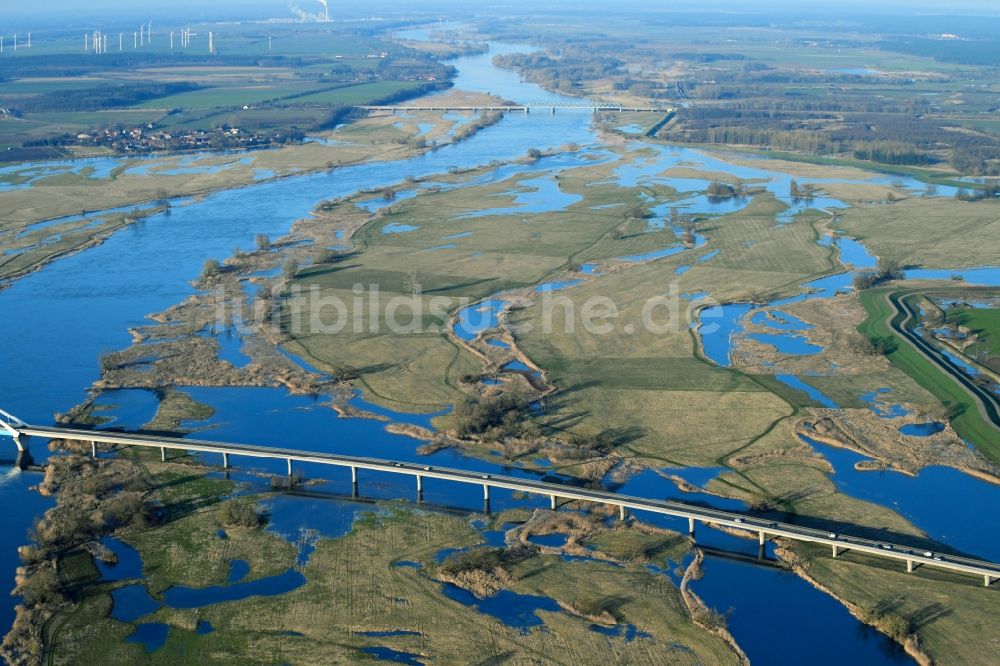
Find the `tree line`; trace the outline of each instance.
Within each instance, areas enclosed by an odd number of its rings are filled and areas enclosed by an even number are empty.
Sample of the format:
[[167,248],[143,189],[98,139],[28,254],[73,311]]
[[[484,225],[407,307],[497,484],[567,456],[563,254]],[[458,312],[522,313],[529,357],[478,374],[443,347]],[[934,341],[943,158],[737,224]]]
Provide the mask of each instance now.
[[661,132],[660,138],[690,142],[743,145],[816,154],[838,154],[887,164],[922,166],[948,161],[960,173],[978,176],[1000,176],[1000,139],[987,134],[954,131],[954,121],[887,113],[804,114],[764,108],[746,108],[750,103],[745,100],[743,109],[728,106],[683,108],[677,111],[676,121]]
[[102,85],[68,94],[64,91],[55,91],[16,100],[13,106],[22,113],[31,113],[55,111],[92,111],[130,106],[154,99],[200,89],[198,85],[185,82],[176,83],[140,83],[125,85]]

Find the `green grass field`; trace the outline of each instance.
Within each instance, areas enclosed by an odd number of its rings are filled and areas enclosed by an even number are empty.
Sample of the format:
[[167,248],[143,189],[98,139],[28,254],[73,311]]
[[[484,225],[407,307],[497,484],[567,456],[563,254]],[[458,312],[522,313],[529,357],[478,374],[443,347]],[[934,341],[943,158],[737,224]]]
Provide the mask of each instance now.
[[1000,233],[1000,200],[967,203],[944,197],[928,199],[915,197],[889,204],[856,205],[845,211],[837,227],[851,236],[863,241],[870,252],[877,256],[896,260],[904,265],[931,268],[964,268],[996,264],[996,239]]
[[314,104],[335,106],[342,105],[363,105],[402,92],[419,89],[425,83],[410,81],[381,81],[341,87],[296,98],[294,102],[298,104]]
[[990,358],[1000,356],[1000,308],[971,308],[951,308],[947,310],[947,321],[963,326],[969,329],[979,337],[980,342],[985,343],[985,348]]
[[140,108],[167,109],[179,108],[190,109],[199,109],[223,107],[238,107],[279,100],[295,95],[300,95],[323,88],[315,82],[305,83],[284,81],[271,84],[245,85],[210,88],[151,100],[136,105]]

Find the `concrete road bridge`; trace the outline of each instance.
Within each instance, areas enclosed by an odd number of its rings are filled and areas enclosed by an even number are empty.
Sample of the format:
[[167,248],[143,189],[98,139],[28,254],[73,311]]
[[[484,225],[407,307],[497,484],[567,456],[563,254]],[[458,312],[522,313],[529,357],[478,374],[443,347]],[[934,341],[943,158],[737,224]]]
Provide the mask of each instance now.
[[830,547],[833,558],[850,551],[902,562],[910,574],[918,567],[927,567],[981,576],[987,587],[1000,578],[1000,565],[982,560],[934,552],[906,545],[845,535],[759,517],[667,500],[649,499],[543,481],[380,459],[261,446],[132,433],[30,425],[0,409],[0,428],[13,438],[20,452],[26,452],[29,437],[89,442],[92,455],[97,456],[97,444],[158,449],[162,460],[166,461],[168,450],[221,455],[222,467],[229,469],[231,456],[284,461],[290,478],[297,462],[350,469],[352,484],[356,492],[360,471],[365,470],[389,473],[413,477],[418,500],[422,495],[425,480],[432,479],[481,486],[487,507],[492,489],[503,489],[549,497],[551,509],[556,509],[560,500],[577,500],[615,506],[624,521],[627,511],[651,513],[687,519],[689,534],[694,535],[696,523],[709,524],[756,534],[761,547],[768,539],[779,537]]

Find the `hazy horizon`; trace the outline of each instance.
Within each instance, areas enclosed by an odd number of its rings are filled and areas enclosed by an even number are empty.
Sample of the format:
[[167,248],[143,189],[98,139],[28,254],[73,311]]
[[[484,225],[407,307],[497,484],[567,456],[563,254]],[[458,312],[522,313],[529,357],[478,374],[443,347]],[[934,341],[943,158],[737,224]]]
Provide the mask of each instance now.
[[[218,0],[209,5],[195,0],[178,0],[168,3],[151,3],[141,6],[126,0],[93,0],[84,7],[74,0],[51,0],[43,5],[34,4],[5,7],[0,13],[0,32],[5,31],[10,23],[45,17],[58,17],[65,22],[114,12],[118,18],[139,17],[172,17],[185,12],[192,19],[293,18],[293,6],[312,13],[321,4],[314,0]],[[668,5],[652,0],[625,0],[615,6],[625,12],[647,10],[659,13],[684,12],[719,12],[743,14],[758,14],[781,9],[788,16],[799,16],[820,13],[826,15],[857,17],[907,11],[908,16],[925,15],[955,16],[956,11],[975,15],[1000,16],[1000,7],[995,0],[958,0],[944,6],[939,1],[923,0],[881,0],[874,2],[859,0],[826,0],[806,6],[799,0],[762,0],[747,2],[732,0],[681,0]],[[330,16],[378,16],[381,12],[406,13],[416,16],[430,14],[446,9],[475,13],[498,14],[507,11],[516,12],[528,6],[535,13],[552,12],[564,7],[576,11],[607,8],[603,3],[572,0],[528,3],[520,0],[484,7],[473,7],[459,0],[437,0],[417,6],[405,0],[384,0],[380,2],[330,2]],[[59,27],[65,23],[44,27]]]

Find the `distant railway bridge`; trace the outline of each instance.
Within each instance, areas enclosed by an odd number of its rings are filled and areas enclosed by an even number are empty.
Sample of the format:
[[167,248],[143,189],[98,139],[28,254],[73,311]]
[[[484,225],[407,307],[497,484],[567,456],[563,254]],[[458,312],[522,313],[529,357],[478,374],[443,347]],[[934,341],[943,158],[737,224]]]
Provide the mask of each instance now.
[[547,103],[543,102],[522,104],[464,105],[405,104],[385,105],[359,105],[352,108],[368,111],[409,112],[431,111],[438,112],[472,112],[477,113],[485,111],[516,112],[529,113],[533,111],[547,112],[554,115],[557,110],[581,110],[595,112],[645,112],[670,113],[676,110],[671,107],[634,106],[609,103],[582,102]]

